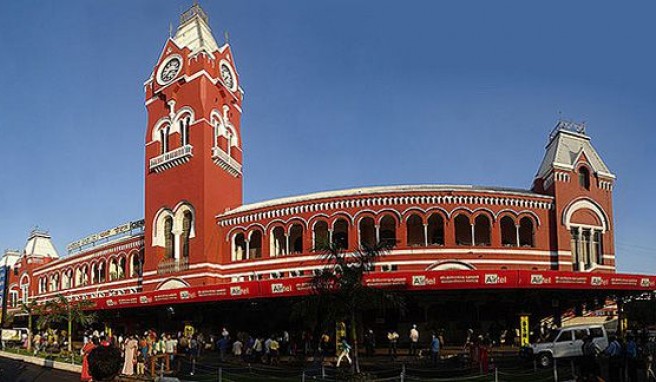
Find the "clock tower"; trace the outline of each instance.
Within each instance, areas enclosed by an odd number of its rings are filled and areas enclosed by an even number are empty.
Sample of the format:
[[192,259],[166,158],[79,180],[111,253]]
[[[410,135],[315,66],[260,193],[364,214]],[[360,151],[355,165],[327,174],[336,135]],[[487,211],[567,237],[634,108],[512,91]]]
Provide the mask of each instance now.
[[219,261],[220,239],[214,216],[242,204],[242,143],[240,127],[243,95],[230,46],[226,43],[219,46],[212,35],[207,15],[197,3],[182,14],[175,35],[168,39],[149,79],[144,83],[148,121],[145,138],[145,235],[144,290],[163,289],[215,283],[219,282],[210,265]]

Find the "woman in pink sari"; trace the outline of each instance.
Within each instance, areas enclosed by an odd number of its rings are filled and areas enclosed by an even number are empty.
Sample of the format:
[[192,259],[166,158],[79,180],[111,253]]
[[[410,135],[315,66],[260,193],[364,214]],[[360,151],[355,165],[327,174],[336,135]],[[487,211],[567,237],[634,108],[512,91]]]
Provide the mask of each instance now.
[[122,372],[123,375],[132,376],[134,373],[134,369],[136,362],[137,356],[138,342],[133,335],[127,339],[125,344],[124,365]]
[[89,372],[88,356],[90,352],[98,346],[99,346],[99,338],[94,336],[91,341],[87,342],[84,346],[81,351],[83,357],[82,362],[81,381],[86,382],[91,381],[92,378]]

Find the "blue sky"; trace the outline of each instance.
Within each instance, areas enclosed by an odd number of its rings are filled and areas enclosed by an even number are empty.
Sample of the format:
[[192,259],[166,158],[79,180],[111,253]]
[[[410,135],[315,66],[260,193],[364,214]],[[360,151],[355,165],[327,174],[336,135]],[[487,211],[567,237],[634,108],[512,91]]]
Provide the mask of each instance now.
[[[242,126],[245,155],[245,202],[351,186],[420,183],[471,184],[529,188],[541,159],[548,134],[559,116],[586,121],[595,146],[618,179],[613,197],[619,271],[656,273],[655,206],[652,200],[656,188],[654,143],[656,139],[656,52],[653,47],[655,3],[651,2],[550,1],[541,3],[521,1],[260,1],[202,1],[217,40],[228,30],[245,94]],[[68,242],[143,215],[143,148],[146,118],[143,86],[168,36],[169,26],[192,1],[50,1],[6,1],[0,26],[0,132],[4,162],[0,174],[0,248],[22,248],[29,232],[36,225],[50,231],[61,253]]]

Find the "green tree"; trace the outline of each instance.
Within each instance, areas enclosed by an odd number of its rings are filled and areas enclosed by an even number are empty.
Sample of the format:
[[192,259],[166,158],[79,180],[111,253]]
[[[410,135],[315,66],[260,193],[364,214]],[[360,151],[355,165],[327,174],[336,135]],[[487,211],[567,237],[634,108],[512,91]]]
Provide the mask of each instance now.
[[372,245],[363,245],[361,249],[351,252],[347,252],[336,243],[331,243],[318,249],[321,254],[324,267],[314,275],[311,281],[313,291],[313,295],[301,301],[296,311],[317,322],[332,323],[346,319],[349,323],[353,352],[352,373],[361,373],[358,352],[358,338],[357,333],[362,314],[365,310],[378,309],[386,306],[403,307],[403,300],[391,291],[368,286],[365,282],[365,275],[374,270],[375,263],[387,253],[388,246],[383,243]]
[[68,344],[67,351],[72,352],[72,330],[74,323],[83,326],[87,326],[96,321],[98,314],[89,311],[93,304],[85,300],[71,301],[59,293],[55,298],[45,303],[43,314],[39,317],[38,324],[39,327],[50,326],[55,323],[63,322],[67,322],[67,328]]
[[25,302],[21,301],[20,304],[21,313],[28,315],[28,329],[27,350],[30,351],[32,346],[33,324],[33,316],[40,316],[42,312],[43,307],[36,302],[36,300],[31,300],[33,301]]

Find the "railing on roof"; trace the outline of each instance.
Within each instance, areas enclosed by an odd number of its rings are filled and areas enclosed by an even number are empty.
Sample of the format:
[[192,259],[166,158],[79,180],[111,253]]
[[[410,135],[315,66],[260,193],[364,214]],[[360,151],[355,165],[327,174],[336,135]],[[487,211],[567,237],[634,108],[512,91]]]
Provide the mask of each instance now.
[[585,122],[577,122],[565,120],[560,119],[557,123],[551,132],[549,136],[550,141],[556,136],[558,132],[562,130],[572,132],[579,134],[586,135],[586,126]]
[[200,5],[196,3],[190,8],[188,10],[181,14],[180,19],[180,25],[181,25],[190,20],[195,16],[199,16],[202,19],[207,23],[209,24],[207,15],[204,11],[200,6]]

